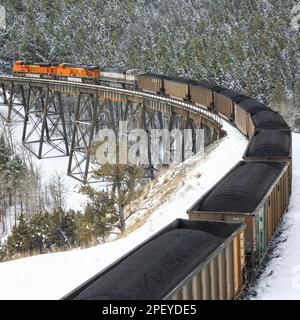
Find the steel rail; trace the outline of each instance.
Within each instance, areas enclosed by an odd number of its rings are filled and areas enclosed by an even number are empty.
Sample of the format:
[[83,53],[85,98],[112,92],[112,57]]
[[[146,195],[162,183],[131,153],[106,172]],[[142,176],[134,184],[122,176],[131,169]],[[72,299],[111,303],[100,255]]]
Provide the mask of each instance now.
[[134,97],[154,100],[179,107],[184,110],[196,114],[200,115],[217,124],[221,129],[222,125],[221,119],[219,115],[208,110],[203,106],[198,106],[193,103],[170,97],[164,96],[157,94],[145,92],[141,90],[126,89],[122,88],[101,85],[81,83],[77,82],[59,80],[38,78],[22,77],[12,76],[0,75],[0,81],[16,81],[20,83],[25,83],[25,85],[35,84],[56,85],[66,85],[78,89],[78,90],[83,89],[101,90]]

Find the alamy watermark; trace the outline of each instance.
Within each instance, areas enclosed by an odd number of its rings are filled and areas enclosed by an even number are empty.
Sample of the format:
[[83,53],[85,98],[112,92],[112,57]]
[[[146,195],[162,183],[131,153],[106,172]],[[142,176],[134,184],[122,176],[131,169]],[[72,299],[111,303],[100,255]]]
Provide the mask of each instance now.
[[291,23],[294,30],[299,31],[300,29],[300,2],[299,4],[294,6],[291,13],[292,17]]
[[98,133],[94,141],[95,149],[95,155],[96,159],[99,164],[104,164],[108,163],[113,164],[154,165],[159,165],[178,164],[198,153],[204,154],[204,129],[174,129],[170,131],[167,129],[149,129],[151,130],[138,129],[128,130],[128,121],[120,121],[118,133],[111,129],[101,129]]
[[2,29],[6,29],[6,11],[4,7],[5,6],[0,5],[0,30]]

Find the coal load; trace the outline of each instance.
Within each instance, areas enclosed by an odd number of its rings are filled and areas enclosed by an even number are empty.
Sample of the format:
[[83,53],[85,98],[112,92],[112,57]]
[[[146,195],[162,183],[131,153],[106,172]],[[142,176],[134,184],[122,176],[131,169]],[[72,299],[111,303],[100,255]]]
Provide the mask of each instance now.
[[169,231],[165,233],[144,245],[119,264],[80,293],[75,299],[80,300],[146,300],[151,299],[158,300],[162,299],[166,295],[204,260],[224,241],[224,240],[199,230],[181,229]]
[[203,200],[198,203],[196,207],[191,210],[196,211],[245,213],[252,213],[257,207],[264,196],[278,176],[283,168],[283,163],[253,162],[246,162],[237,167],[226,176]]

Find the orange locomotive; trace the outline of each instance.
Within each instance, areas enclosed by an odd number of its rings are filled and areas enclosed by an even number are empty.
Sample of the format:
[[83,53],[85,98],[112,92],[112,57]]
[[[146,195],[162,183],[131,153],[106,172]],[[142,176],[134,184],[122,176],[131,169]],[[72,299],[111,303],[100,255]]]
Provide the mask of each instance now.
[[42,77],[40,76],[49,77],[51,75],[55,73],[55,66],[49,63],[42,63],[38,64],[30,62],[27,62],[19,60],[14,65],[12,69],[13,73],[17,73],[19,75],[25,75],[37,77]]
[[93,78],[91,79],[99,78],[100,76],[100,67],[98,66],[77,65],[69,64],[61,63],[63,64],[59,64],[56,68],[55,74],[59,76],[69,77],[88,78]]
[[51,78],[55,78],[66,77],[84,79],[95,79],[100,77],[100,70],[99,66],[95,66],[77,65],[69,64],[61,63],[63,64],[40,63],[35,63],[27,62],[20,60],[14,64],[13,69],[13,73],[20,75],[28,76],[32,77]]

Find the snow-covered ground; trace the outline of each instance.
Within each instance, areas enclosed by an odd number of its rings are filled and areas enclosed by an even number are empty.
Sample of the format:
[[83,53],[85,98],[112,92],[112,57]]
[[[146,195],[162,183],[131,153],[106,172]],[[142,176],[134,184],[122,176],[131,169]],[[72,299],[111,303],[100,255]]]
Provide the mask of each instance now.
[[246,138],[224,121],[224,128],[228,134],[218,146],[210,153],[202,158],[196,156],[189,160],[191,169],[186,175],[182,185],[169,200],[151,214],[144,225],[123,238],[91,248],[82,250],[78,249],[67,252],[50,254],[32,257],[9,262],[0,263],[0,299],[58,299],[123,255],[176,218],[187,218],[186,211],[192,204],[240,160],[247,144]]
[[[33,157],[34,164],[39,167],[42,175],[42,182],[47,183],[58,174],[64,178],[64,184],[66,192],[65,196],[66,200],[66,209],[71,209],[78,210],[82,209],[82,203],[86,201],[87,197],[80,193],[78,191],[80,184],[74,179],[66,175],[68,163],[68,157],[64,157],[50,158],[38,160],[36,157]],[[12,133],[12,137],[17,146],[21,147],[22,143],[22,139],[23,121],[19,116],[15,116],[13,122],[11,126],[6,128],[8,130]],[[8,108],[7,105],[3,105],[3,101],[0,95],[0,114],[6,117]],[[0,119],[0,133],[2,132],[1,127],[4,123],[2,119]],[[28,133],[31,129],[30,123],[28,126]],[[23,113],[22,109],[20,113]]]
[[[177,218],[186,218],[186,210],[204,193],[214,184],[234,165],[241,159],[247,144],[245,137],[224,121],[224,127],[228,135],[217,146],[213,151],[203,157],[195,156],[186,163],[187,172],[183,180],[170,199],[153,212],[142,226],[123,238],[87,249],[82,250],[78,249],[67,252],[42,255],[4,263],[0,263],[0,299],[58,299],[120,257],[167,224]],[[285,216],[281,227],[282,232],[276,240],[277,245],[272,254],[272,258],[267,264],[254,289],[257,293],[256,299],[300,299],[300,189],[300,134],[293,134],[293,192],[288,213]],[[45,169],[45,175],[50,176],[58,169],[66,170],[66,160],[60,158],[58,159],[42,160],[38,162]],[[77,183],[70,178],[66,178],[69,190],[68,199],[69,206],[79,206],[82,201],[73,189]],[[164,181],[164,177],[160,177],[160,181]],[[150,198],[149,204],[154,205]],[[169,180],[170,174],[166,174]]]
[[[81,210],[84,204],[87,200],[88,197],[79,192],[80,183],[74,179],[66,175],[68,163],[68,157],[62,157],[50,158],[39,160],[33,155],[32,160],[35,166],[40,169],[42,183],[46,185],[58,175],[63,177],[63,181],[65,194],[64,193],[65,203],[65,209]],[[10,132],[17,149],[22,149],[22,141],[23,119],[13,113],[13,119],[12,123],[9,127],[4,120],[0,117],[0,134],[5,131]],[[5,229],[6,233],[4,234],[0,232],[0,243],[4,241],[10,233],[12,228],[15,223],[14,207],[11,211],[6,217],[4,222],[5,224]],[[0,116],[6,117],[7,115],[8,109],[7,105],[3,105],[3,99],[0,94]],[[28,133],[32,127],[30,123],[28,125]],[[21,108],[19,113],[23,114],[23,110]]]

